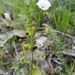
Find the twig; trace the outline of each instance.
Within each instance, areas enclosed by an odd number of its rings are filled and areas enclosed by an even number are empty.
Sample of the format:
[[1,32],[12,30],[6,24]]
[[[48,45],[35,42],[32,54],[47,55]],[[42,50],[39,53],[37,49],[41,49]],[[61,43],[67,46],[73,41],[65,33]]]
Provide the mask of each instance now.
[[72,36],[66,33],[60,31],[54,30],[54,32],[59,33],[66,36],[70,38],[75,39],[75,37]]
[[[53,32],[54,32],[64,35],[70,38],[75,39],[75,37],[72,36],[66,33],[53,29],[52,28]],[[37,29],[39,30],[45,30],[45,27],[41,27],[39,28]]]
[[52,70],[53,69],[53,65],[51,63],[52,58],[52,54],[51,53],[48,61],[49,63],[49,68],[50,66]]
[[73,50],[63,50],[65,51],[61,51],[57,52],[57,54],[62,53],[66,55],[72,56],[75,57],[75,51]]
[[20,59],[18,57],[18,53],[15,42],[13,42],[13,45],[15,49],[15,52],[17,60]]

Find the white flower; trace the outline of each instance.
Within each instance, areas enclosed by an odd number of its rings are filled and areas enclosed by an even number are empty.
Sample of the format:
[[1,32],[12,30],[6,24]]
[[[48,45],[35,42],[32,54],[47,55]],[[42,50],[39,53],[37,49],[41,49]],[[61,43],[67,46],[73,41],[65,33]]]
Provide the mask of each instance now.
[[51,4],[48,0],[39,0],[37,3],[37,4],[39,7],[40,8],[43,10],[45,10],[50,9],[48,8],[52,5]]

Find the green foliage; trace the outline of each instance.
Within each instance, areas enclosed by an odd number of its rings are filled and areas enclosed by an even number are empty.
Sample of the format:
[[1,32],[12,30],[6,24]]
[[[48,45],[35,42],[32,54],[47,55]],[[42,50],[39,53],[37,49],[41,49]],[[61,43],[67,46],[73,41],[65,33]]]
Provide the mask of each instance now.
[[68,29],[69,25],[70,15],[71,15],[69,10],[65,9],[64,9],[60,11],[59,11],[55,14],[54,19],[56,27],[56,29],[61,30],[67,31],[66,30]]
[[[11,0],[7,0],[9,1],[2,1],[6,4],[4,5],[8,5],[8,7],[9,7],[13,14],[14,20],[20,19],[19,20],[20,24],[19,22],[20,25],[22,23],[25,27],[32,26],[32,25],[34,21],[37,28],[40,24],[40,23],[42,16],[42,12],[43,14],[42,10],[38,9],[36,5],[37,0],[31,0],[33,1],[29,0],[28,1],[20,0],[22,1],[18,0],[13,0],[15,1]],[[15,24],[17,25],[17,21]],[[13,10],[11,10],[11,9],[12,9]],[[38,13],[38,11],[39,11],[39,12]],[[35,14],[35,12],[36,12],[36,13]]]
[[[20,70],[22,69],[26,75],[27,67],[26,69],[26,64],[29,64],[30,70],[29,68],[30,73],[28,74],[33,75],[38,75],[37,71],[38,69],[38,61],[36,65],[33,65],[33,48],[31,48],[35,45],[34,42],[34,36],[36,32],[35,28],[36,29],[37,29],[42,26],[40,25],[42,21],[43,16],[46,15],[48,16],[46,17],[48,17],[50,21],[49,26],[48,24],[42,24],[48,29],[46,29],[45,34],[47,34],[47,36],[53,40],[54,48],[53,46],[53,51],[56,52],[62,50],[63,47],[64,49],[64,47],[61,42],[62,38],[60,39],[55,32],[55,30],[53,29],[55,26],[55,29],[66,32],[68,32],[68,30],[72,31],[72,34],[75,30],[75,12],[74,10],[72,11],[73,8],[75,8],[75,0],[60,0],[62,1],[58,0],[57,1],[55,0],[48,0],[51,2],[52,8],[51,6],[47,12],[43,11],[39,8],[38,8],[36,4],[38,0],[1,0],[0,3],[0,13],[1,15],[4,11],[9,9],[10,10],[12,14],[14,19],[13,20],[11,23],[15,29],[20,29],[22,26],[23,30],[25,29],[24,33],[25,37],[25,40],[27,41],[22,41],[21,50],[22,50],[22,54],[18,55],[18,58],[20,58],[18,61],[10,62],[11,66],[9,64],[4,66],[7,68],[8,71],[12,65],[14,67],[17,69],[18,75],[21,75]],[[13,37],[11,38],[13,39],[8,40],[8,46],[6,47],[9,52],[9,53],[13,58],[14,56],[14,52],[13,43],[14,41],[18,41],[17,37],[15,36]],[[69,67],[72,69],[66,71],[67,68],[68,69],[68,64],[66,69],[65,65],[64,64],[63,70],[64,69],[61,73],[65,75],[68,74],[68,75],[72,75],[73,70],[74,66]],[[27,56],[28,51],[31,51],[32,54],[32,58],[27,60],[26,56]],[[3,52],[4,51],[0,50],[0,57]],[[44,53],[42,53],[41,57],[44,58]],[[43,75],[45,75],[43,71],[42,74]],[[52,28],[50,25],[53,25]],[[2,61],[0,62],[1,64],[2,62]],[[66,72],[69,71],[69,73]]]
[[50,37],[53,41],[54,45],[53,49],[55,52],[60,51],[63,47],[64,46],[61,47],[62,44],[61,39],[57,36],[57,32],[56,34],[54,29],[51,28],[53,27],[48,26],[50,25],[44,24],[43,25],[48,28],[48,35],[47,33],[48,37]]

